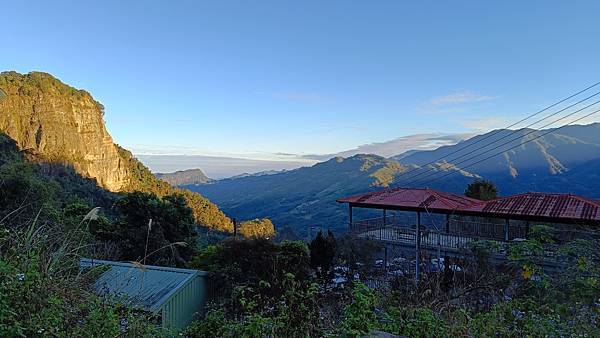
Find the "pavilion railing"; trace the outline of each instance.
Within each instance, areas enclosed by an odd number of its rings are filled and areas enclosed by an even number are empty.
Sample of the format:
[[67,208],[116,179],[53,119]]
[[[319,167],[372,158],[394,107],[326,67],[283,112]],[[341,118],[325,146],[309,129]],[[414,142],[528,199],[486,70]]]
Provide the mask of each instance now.
[[[417,233],[415,229],[409,227],[393,226],[388,226],[384,227],[379,227],[363,228],[363,231],[356,232],[355,235],[358,237],[389,242],[401,244],[408,244],[412,245],[416,240]],[[456,249],[464,247],[470,242],[486,238],[471,236],[467,236],[463,234],[443,233],[445,232],[429,229],[424,229],[421,233],[421,246],[425,248],[433,248]]]
[[[436,227],[422,225],[422,241],[428,245],[438,245],[450,247],[455,247],[470,241],[484,239],[501,241],[505,240],[505,224],[479,221],[451,219],[447,227],[444,221]],[[384,219],[383,217],[374,218],[356,221],[350,226],[350,232],[354,234],[363,234],[363,237],[370,237],[376,239],[392,241],[409,240],[415,241],[416,231],[415,223],[410,222],[406,222],[406,218],[398,218],[393,216],[389,216]],[[528,229],[523,225],[516,225],[510,224],[508,231],[508,239],[525,238]]]

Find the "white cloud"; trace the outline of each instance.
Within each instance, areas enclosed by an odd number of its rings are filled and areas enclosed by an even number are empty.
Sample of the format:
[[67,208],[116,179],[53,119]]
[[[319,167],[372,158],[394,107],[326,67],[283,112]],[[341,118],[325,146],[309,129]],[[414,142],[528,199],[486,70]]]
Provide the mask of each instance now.
[[429,104],[433,106],[451,105],[478,102],[486,101],[491,100],[497,98],[496,96],[482,95],[476,94],[471,91],[466,90],[456,92],[446,95],[437,97],[430,100]]
[[255,151],[251,151],[243,153],[225,152],[214,151],[191,146],[174,146],[140,145],[135,145],[128,148],[137,156],[195,156],[249,160],[277,162],[278,161],[287,162],[285,161],[301,162],[311,164],[316,163],[316,160],[306,158],[302,155],[290,153],[278,152],[274,153]]
[[586,110],[588,111],[581,112],[581,114],[576,115],[566,119],[560,121],[547,127],[558,127],[562,125],[570,124],[583,125],[595,123],[600,122],[600,112],[591,115],[584,118],[582,117],[593,112],[590,110]]
[[266,161],[270,163],[278,162],[287,163],[293,163],[297,165],[309,165],[314,164],[320,161],[325,161],[336,156],[349,157],[358,154],[374,154],[385,157],[395,156],[410,150],[427,150],[434,149],[441,146],[454,144],[474,135],[469,133],[461,134],[451,134],[430,133],[426,134],[416,134],[399,137],[388,141],[371,143],[360,145],[354,148],[336,153],[322,154],[316,154],[277,152],[273,153],[269,152],[259,152],[235,153],[217,152],[201,148],[182,146],[135,145],[130,148],[135,155],[150,158],[155,158],[172,156],[187,157],[231,159],[250,161]]
[[299,162],[291,161],[279,161],[257,160],[238,158],[195,155],[135,155],[153,172],[172,172],[182,170],[200,168],[211,178],[219,179],[245,173],[255,173],[268,170],[288,170],[310,165],[314,163]]
[[461,134],[443,134],[432,133],[428,134],[417,134],[400,137],[384,142],[377,142],[361,145],[356,148],[334,154],[308,155],[304,155],[304,157],[319,160],[325,160],[337,156],[347,157],[359,154],[374,154],[385,157],[395,156],[410,150],[428,150],[437,148],[441,146],[455,144],[474,135],[469,133]]
[[491,129],[504,128],[508,122],[506,118],[498,116],[489,116],[491,117],[479,118],[475,118],[463,120],[461,123],[463,126],[475,132],[487,132],[491,130]]

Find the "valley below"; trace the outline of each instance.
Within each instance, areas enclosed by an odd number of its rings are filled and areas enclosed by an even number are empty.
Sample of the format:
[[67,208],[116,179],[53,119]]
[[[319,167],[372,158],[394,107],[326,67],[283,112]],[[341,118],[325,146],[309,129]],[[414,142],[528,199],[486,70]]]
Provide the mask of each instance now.
[[[180,182],[180,187],[202,194],[215,203],[230,216],[242,219],[257,217],[269,217],[278,229],[288,227],[299,233],[305,233],[307,227],[318,227],[342,232],[346,230],[347,211],[335,201],[341,197],[391,187],[426,187],[459,194],[464,192],[467,184],[478,178],[489,180],[496,184],[501,196],[527,192],[548,192],[577,194],[595,199],[600,199],[600,124],[570,126],[554,132],[527,129],[515,130],[497,130],[470,138],[457,144],[427,151],[412,151],[408,154],[387,158],[370,154],[356,155],[346,158],[338,157],[307,167],[266,175],[256,175],[217,180],[208,183],[196,184],[189,182]],[[485,156],[477,156],[499,145],[498,155],[485,163],[472,165]],[[531,142],[526,141],[542,134],[549,133]],[[451,163],[454,157],[463,162],[458,164]],[[464,155],[472,159],[465,162]],[[511,151],[501,151],[512,147]]]

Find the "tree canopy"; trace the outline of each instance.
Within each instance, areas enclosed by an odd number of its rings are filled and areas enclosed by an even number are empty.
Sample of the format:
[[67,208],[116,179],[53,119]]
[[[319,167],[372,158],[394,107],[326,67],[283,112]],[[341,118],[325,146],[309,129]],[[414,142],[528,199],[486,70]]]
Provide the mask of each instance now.
[[275,229],[274,225],[269,218],[264,218],[262,219],[255,219],[247,221],[241,222],[238,227],[238,232],[242,235],[247,238],[260,238],[258,237],[267,238],[273,238],[275,235]]
[[485,201],[496,199],[498,195],[497,189],[494,183],[488,180],[478,179],[468,185],[465,191],[465,196]]

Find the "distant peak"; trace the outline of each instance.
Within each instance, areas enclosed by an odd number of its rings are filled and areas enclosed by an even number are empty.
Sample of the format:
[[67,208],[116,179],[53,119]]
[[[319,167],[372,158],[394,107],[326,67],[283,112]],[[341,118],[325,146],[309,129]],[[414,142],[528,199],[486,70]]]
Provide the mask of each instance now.
[[214,180],[208,177],[201,169],[197,168],[182,170],[171,173],[156,173],[155,176],[160,179],[172,185],[178,186],[189,185],[205,184],[213,182]]

